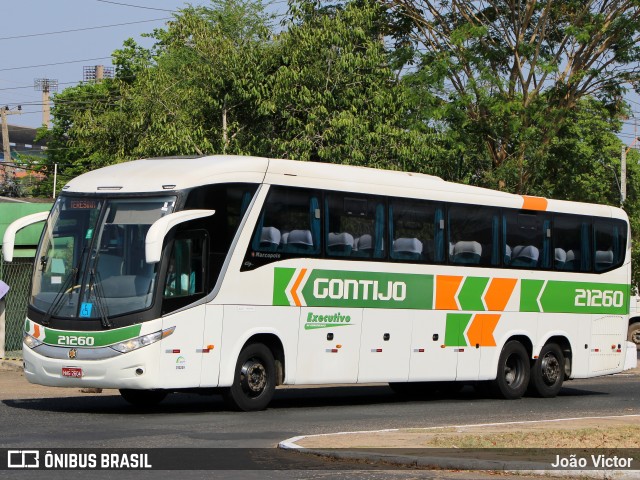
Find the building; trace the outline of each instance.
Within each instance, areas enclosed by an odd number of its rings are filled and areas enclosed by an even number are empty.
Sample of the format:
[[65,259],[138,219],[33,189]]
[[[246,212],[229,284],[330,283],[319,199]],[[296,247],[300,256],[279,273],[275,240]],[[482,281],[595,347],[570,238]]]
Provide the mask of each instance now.
[[44,157],[46,149],[46,142],[42,141],[36,141],[37,129],[35,128],[18,126],[8,124],[8,130],[10,143],[11,159],[5,159],[2,137],[0,135],[0,191],[8,179],[18,179],[30,178],[34,181],[39,181],[44,178],[44,174],[27,169],[20,158],[26,156],[33,157]]

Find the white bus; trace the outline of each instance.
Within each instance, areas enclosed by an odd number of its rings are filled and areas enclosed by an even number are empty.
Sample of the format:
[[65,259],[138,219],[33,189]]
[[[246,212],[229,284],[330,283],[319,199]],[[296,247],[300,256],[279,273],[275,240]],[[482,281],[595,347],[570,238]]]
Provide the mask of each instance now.
[[[451,183],[428,175],[328,164],[250,157],[212,156],[197,158],[147,159],[114,165],[78,176],[65,186],[47,218],[36,259],[24,335],[24,373],[29,382],[50,386],[117,388],[128,402],[147,406],[160,401],[170,392],[199,389],[222,394],[232,406],[245,411],[266,408],[277,385],[387,383],[397,392],[421,392],[446,385],[482,382],[506,399],[520,398],[527,390],[542,397],[556,396],[565,380],[621,372],[626,354],[630,288],[630,235],[627,215],[618,208],[517,195]],[[3,241],[5,260],[11,260],[14,231],[44,217],[36,215],[12,225]]]

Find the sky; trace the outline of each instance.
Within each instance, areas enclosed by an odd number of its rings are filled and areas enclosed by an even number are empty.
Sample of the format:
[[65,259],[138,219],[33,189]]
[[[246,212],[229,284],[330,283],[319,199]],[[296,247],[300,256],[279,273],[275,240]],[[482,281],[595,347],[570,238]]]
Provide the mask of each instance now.
[[[39,128],[42,123],[42,92],[34,90],[34,80],[40,78],[57,79],[60,90],[83,80],[83,67],[98,65],[111,66],[110,57],[114,50],[120,48],[125,40],[130,37],[145,46],[151,46],[152,40],[140,36],[163,26],[177,9],[185,7],[187,2],[175,0],[0,0],[0,19],[3,27],[0,31],[0,106],[8,105],[12,111],[17,111],[17,105],[22,105],[22,113],[9,116],[8,124]],[[190,5],[210,5],[209,0],[189,0]],[[41,34],[61,31],[66,33],[42,35]]]
[[[185,7],[187,2],[179,0],[0,0],[0,19],[3,27],[0,31],[0,106],[8,105],[12,111],[17,111],[17,105],[22,105],[22,114],[10,115],[8,124],[39,128],[42,123],[42,93],[34,89],[34,80],[42,78],[57,80],[60,90],[83,80],[83,66],[110,65],[110,54],[120,47],[129,36],[145,47],[153,42],[140,36],[162,26],[177,9]],[[619,137],[629,146],[637,133],[640,134],[640,125],[635,127],[636,120],[632,118],[625,122],[624,128]],[[636,118],[640,117],[640,97],[630,94],[628,99]],[[272,9],[282,14],[287,5],[285,0],[274,0]],[[190,5],[209,5],[209,0],[189,0]],[[66,33],[47,34],[62,31]]]

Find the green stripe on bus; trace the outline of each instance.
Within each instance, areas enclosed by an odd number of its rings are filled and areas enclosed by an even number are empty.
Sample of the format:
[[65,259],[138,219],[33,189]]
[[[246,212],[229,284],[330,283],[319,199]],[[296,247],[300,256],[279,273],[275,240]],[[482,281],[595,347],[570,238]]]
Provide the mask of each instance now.
[[45,332],[44,343],[52,345],[100,347],[111,345],[140,336],[141,325],[133,325],[117,329],[106,331],[89,332],[85,331],[62,331],[44,327]]
[[467,277],[458,295],[458,299],[461,310],[476,311],[484,311],[485,309],[482,299],[483,294],[489,281],[489,277]]
[[[615,314],[620,315],[628,313],[629,308],[630,285],[620,284],[586,282],[547,281],[543,288],[543,280],[522,280],[520,311],[527,312],[568,313],[599,314]],[[538,296],[540,301],[538,306]]]
[[539,312],[540,310],[537,300],[541,290],[544,284],[544,280],[521,280],[520,309],[521,312]]
[[286,295],[286,289],[292,278],[296,270],[293,268],[276,268],[274,276],[273,301],[273,305],[290,305]]
[[[428,275],[354,271],[312,270],[302,284],[297,287],[295,282],[290,286],[294,274],[291,268],[274,268],[273,305],[294,305],[290,299],[299,298],[302,305],[324,307],[365,308],[420,309],[429,310],[433,308],[434,276]],[[295,290],[287,296],[287,288]]]
[[464,336],[464,332],[472,318],[473,314],[448,313],[446,317],[445,345],[449,347],[454,347],[467,346],[467,342]]

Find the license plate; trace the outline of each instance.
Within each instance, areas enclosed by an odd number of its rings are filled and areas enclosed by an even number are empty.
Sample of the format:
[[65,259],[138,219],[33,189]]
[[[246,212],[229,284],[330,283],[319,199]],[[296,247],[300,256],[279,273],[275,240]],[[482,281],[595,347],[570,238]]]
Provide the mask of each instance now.
[[78,378],[82,378],[82,370],[81,368],[69,367],[63,367],[62,370],[62,377]]

